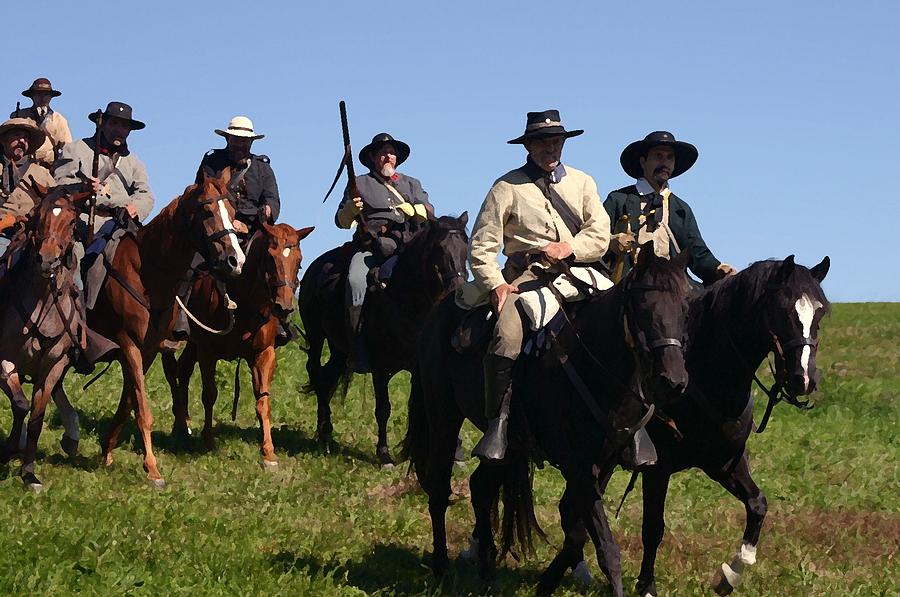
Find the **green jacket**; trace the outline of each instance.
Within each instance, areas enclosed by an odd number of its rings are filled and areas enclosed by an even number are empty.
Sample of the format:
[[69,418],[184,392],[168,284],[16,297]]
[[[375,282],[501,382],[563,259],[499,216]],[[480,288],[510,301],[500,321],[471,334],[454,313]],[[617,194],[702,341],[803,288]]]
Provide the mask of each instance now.
[[[691,252],[692,258],[689,269],[706,284],[712,283],[722,276],[716,269],[721,263],[711,252],[702,237],[694,215],[689,205],[673,193],[669,197],[669,227],[680,248]],[[621,216],[626,212],[632,222],[636,222],[641,212],[640,206],[641,200],[635,184],[610,193],[603,204],[610,218],[613,233],[619,232],[615,227]],[[626,262],[626,273],[631,264]]]

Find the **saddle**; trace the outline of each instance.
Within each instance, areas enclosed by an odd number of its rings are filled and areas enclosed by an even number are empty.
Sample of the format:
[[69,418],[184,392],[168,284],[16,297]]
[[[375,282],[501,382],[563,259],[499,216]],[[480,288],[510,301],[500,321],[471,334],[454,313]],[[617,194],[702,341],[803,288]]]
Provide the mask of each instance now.
[[85,255],[81,263],[81,273],[84,284],[85,305],[88,310],[93,309],[104,282],[109,273],[108,266],[112,261],[120,241],[127,234],[133,234],[139,229],[139,223],[127,216],[127,212],[122,209],[120,214],[104,223],[89,246],[85,250]]

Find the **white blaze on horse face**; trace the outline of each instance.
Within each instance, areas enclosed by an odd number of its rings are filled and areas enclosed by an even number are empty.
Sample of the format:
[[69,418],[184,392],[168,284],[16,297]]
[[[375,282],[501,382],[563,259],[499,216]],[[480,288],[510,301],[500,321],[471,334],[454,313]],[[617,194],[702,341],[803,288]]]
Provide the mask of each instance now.
[[[816,311],[823,306],[819,301],[811,299],[806,293],[796,301],[795,306],[799,321],[802,327],[802,333],[804,337],[809,337],[812,323]],[[811,346],[805,345],[802,349],[800,360],[804,378],[804,389],[809,388],[809,373],[808,368],[811,351]]]
[[60,207],[54,207],[51,212],[53,216],[59,216],[61,212],[62,211]]
[[283,257],[287,258],[290,254],[291,253],[291,249],[289,248],[285,248],[282,253],[283,255]]
[[245,256],[239,244],[236,236],[233,230],[233,225],[228,214],[223,198],[218,201],[219,212],[223,222],[224,229],[233,231],[227,235],[235,251],[237,262],[236,272],[240,273],[245,260]]

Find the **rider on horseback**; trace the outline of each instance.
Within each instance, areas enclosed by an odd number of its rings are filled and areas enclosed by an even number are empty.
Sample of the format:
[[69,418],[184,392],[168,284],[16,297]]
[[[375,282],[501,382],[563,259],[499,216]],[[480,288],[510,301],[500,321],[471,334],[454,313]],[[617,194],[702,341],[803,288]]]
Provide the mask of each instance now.
[[348,304],[349,326],[354,337],[352,361],[356,370],[362,372],[368,369],[359,331],[361,313],[371,269],[376,286],[389,279],[399,250],[418,230],[419,224],[434,215],[434,210],[418,179],[396,172],[396,168],[409,157],[410,147],[386,133],[379,133],[359,153],[359,160],[370,172],[355,179],[361,196],[350,198],[346,192],[337,210],[335,221],[340,228],[350,229],[359,220],[353,239],[356,251],[350,262],[348,277]]
[[[251,120],[244,116],[235,116],[229,123],[226,130],[215,129],[215,133],[226,139],[226,147],[205,153],[198,170],[197,181],[199,185],[204,175],[217,179],[225,168],[230,168],[231,180],[229,187],[235,198],[236,220],[234,224],[236,230],[244,235],[244,241],[264,223],[271,224],[277,220],[280,210],[280,200],[276,179],[268,157],[264,155],[257,155],[250,152],[253,141],[264,138],[263,134],[256,133]],[[202,263],[202,258],[198,255],[186,278],[180,281],[177,293],[186,306],[193,282],[194,268]],[[187,316],[183,309],[178,309],[173,334],[175,340],[185,340],[190,332]],[[291,338],[283,322],[277,335],[277,345],[283,345]]]
[[[17,220],[25,217],[39,200],[35,190],[30,184],[30,178],[47,187],[53,186],[53,179],[49,171],[34,158],[35,151],[44,143],[45,133],[29,119],[21,118],[13,118],[0,125],[0,146],[2,153],[0,160],[0,232],[13,230]],[[0,258],[10,244],[10,238],[0,235]],[[5,267],[0,266],[0,276],[5,272]]]
[[603,204],[614,226],[610,254],[621,267],[615,268],[617,277],[627,274],[640,245],[650,240],[654,241],[654,250],[658,257],[670,258],[685,249],[691,252],[690,270],[707,284],[737,272],[731,265],[719,261],[712,253],[701,236],[695,217],[689,205],[682,199],[670,191],[669,180],[687,171],[697,161],[698,151],[694,145],[676,140],[669,131],[657,131],[649,134],[643,139],[629,144],[621,154],[620,163],[627,174],[637,180],[636,184],[611,192]]
[[[541,112],[528,112],[525,134],[507,143],[524,145],[528,153],[527,164],[509,172],[495,182],[485,199],[475,224],[469,247],[469,260],[475,281],[483,292],[490,292],[490,301],[498,317],[484,363],[485,393],[485,410],[489,423],[487,431],[472,453],[487,460],[499,460],[505,456],[507,424],[512,385],[513,365],[521,350],[525,325],[518,309],[520,285],[537,279],[528,267],[533,261],[542,259],[552,264],[571,257],[579,263],[595,262],[602,257],[609,243],[609,219],[601,204],[594,180],[588,174],[559,162],[565,139],[582,134],[582,130],[565,131],[557,109]],[[508,258],[502,271],[496,260],[501,248]]]

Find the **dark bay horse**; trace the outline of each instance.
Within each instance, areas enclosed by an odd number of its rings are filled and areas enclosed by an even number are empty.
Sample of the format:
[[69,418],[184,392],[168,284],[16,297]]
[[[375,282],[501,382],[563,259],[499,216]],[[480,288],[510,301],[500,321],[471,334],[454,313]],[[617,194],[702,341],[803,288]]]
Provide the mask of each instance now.
[[[683,398],[665,409],[678,431],[654,419],[646,426],[659,452],[657,464],[642,471],[643,511],[642,537],[644,553],[636,590],[642,597],[658,595],[655,578],[655,560],[664,532],[664,508],[671,475],[690,468],[699,468],[744,504],[746,516],[742,545],[730,563],[723,563],[714,576],[711,587],[722,596],[731,593],[740,581],[745,568],[756,561],[756,547],[767,508],[765,496],[752,479],[746,445],[753,426],[750,392],[757,369],[770,352],[775,354],[775,387],[770,395],[780,395],[795,406],[802,406],[797,397],[814,392],[818,375],[815,363],[819,322],[830,306],[820,286],[830,266],[829,257],[811,269],[795,264],[793,255],[782,261],[762,261],[697,293],[689,299],[688,344],[685,355],[690,381]],[[580,521],[568,521],[569,527],[576,528]]]
[[[562,514],[595,522],[587,527],[599,551],[608,553],[601,561],[617,596],[623,593],[617,550],[600,498],[624,444],[651,412],[644,396],[678,396],[687,382],[681,344],[688,288],[683,259],[672,262],[654,257],[652,248],[645,249],[639,262],[622,283],[583,302],[573,323],[564,327],[552,349],[541,357],[520,357],[514,379],[511,432],[518,426],[520,441],[511,441],[504,465],[480,464],[469,481],[476,521],[473,537],[482,576],[491,576],[498,554],[493,538],[491,519],[499,490],[503,488],[502,555],[517,541],[524,552],[530,549],[531,531],[540,532],[534,517],[530,483],[528,441],[521,438],[530,435],[540,451],[566,477],[572,512]],[[411,390],[408,432],[403,445],[428,496],[434,543],[433,570],[440,574],[448,564],[445,521],[456,436],[465,417],[484,430],[482,352],[458,353],[450,346],[450,337],[463,315],[450,297],[432,312],[421,334],[420,363]]]
[[[420,232],[403,247],[387,289],[368,294],[364,304],[362,332],[370,359],[376,401],[375,412],[378,427],[377,456],[382,466],[392,466],[394,462],[387,445],[387,426],[391,410],[388,384],[393,375],[402,370],[412,371],[416,362],[417,340],[426,316],[437,302],[465,281],[468,238],[465,229],[469,217],[464,213],[458,218],[446,216],[426,221]],[[309,376],[309,389],[317,395],[317,437],[321,446],[327,449],[333,432],[330,401],[341,380],[348,379],[351,372],[347,362],[350,349],[345,301],[346,270],[354,249],[346,245],[322,254],[311,264],[303,277],[299,297],[299,310],[308,343],[307,371]],[[321,359],[326,340],[329,348],[329,360],[323,366]],[[331,283],[323,283],[330,277]]]
[[186,436],[188,428],[188,395],[189,381],[195,365],[199,363],[202,380],[202,397],[205,413],[202,437],[208,449],[214,449],[213,422],[213,408],[218,395],[215,377],[217,360],[245,360],[250,365],[258,418],[262,434],[261,444],[262,464],[268,471],[278,467],[271,436],[270,411],[270,385],[276,369],[275,342],[279,321],[294,310],[294,299],[302,257],[300,242],[314,229],[310,227],[297,230],[287,224],[268,225],[264,223],[248,242],[247,257],[242,274],[226,283],[227,295],[237,303],[231,324],[215,280],[207,275],[199,277],[194,285],[188,307],[193,315],[220,330],[230,329],[226,334],[211,333],[192,323],[190,342],[177,360],[172,352],[163,353],[162,357],[167,380],[172,391],[174,422],[173,434]]
[[657,595],[655,579],[655,557],[664,532],[664,508],[670,476],[685,469],[697,467],[742,502],[747,515],[742,544],[733,559],[717,569],[712,585],[718,594],[728,595],[740,580],[744,568],[756,562],[756,547],[767,508],[765,495],[752,479],[746,445],[753,426],[751,389],[757,369],[771,351],[775,356],[775,380],[789,402],[801,405],[796,398],[814,392],[819,375],[816,366],[819,322],[830,306],[820,286],[830,266],[829,257],[811,269],[795,264],[793,255],[782,261],[762,261],[709,287],[690,300],[686,361],[691,380],[683,398],[666,410],[684,438],[679,440],[668,427],[654,421],[647,427],[660,455],[657,465],[642,471],[643,505],[642,537],[644,552],[637,588],[640,595]]
[[224,277],[239,275],[245,259],[233,226],[234,210],[228,186],[230,172],[226,168],[219,179],[204,176],[198,184],[191,185],[147,224],[134,233],[123,236],[109,266],[110,274],[105,280],[94,308],[88,312],[88,321],[91,327],[121,346],[120,362],[123,374],[123,387],[119,404],[109,428],[101,441],[103,465],[112,464],[112,451],[131,410],[135,410],[137,424],[144,446],[144,468],[151,483],[160,488],[165,486],[153,453],[151,436],[153,417],[150,410],[144,376],[160,350],[160,343],[170,336],[174,321],[175,288],[178,280],[186,274],[197,251],[209,262],[211,270]]
[[21,470],[21,477],[27,488],[40,492],[42,484],[33,472],[38,440],[42,429],[46,406],[52,396],[59,396],[62,391],[62,381],[67,370],[87,347],[87,330],[84,320],[84,300],[75,283],[76,260],[73,255],[75,231],[80,205],[88,195],[84,192],[72,193],[75,186],[51,189],[36,188],[44,197],[32,211],[17,242],[22,248],[18,266],[6,274],[5,289],[0,300],[0,386],[10,399],[13,413],[12,429],[0,459],[7,463],[18,450],[29,405],[21,385],[27,378],[34,384]]

